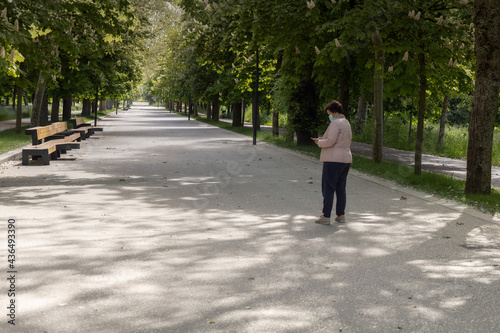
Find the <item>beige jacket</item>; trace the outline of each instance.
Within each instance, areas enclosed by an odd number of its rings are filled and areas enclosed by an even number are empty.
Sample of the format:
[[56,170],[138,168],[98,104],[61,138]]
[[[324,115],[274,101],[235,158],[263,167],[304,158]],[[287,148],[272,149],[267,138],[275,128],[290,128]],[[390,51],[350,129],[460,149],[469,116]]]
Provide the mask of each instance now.
[[352,134],[351,127],[348,121],[344,116],[340,116],[330,123],[324,135],[318,141],[318,146],[322,148],[320,158],[320,162],[329,162],[352,163],[352,157],[350,148],[352,139]]

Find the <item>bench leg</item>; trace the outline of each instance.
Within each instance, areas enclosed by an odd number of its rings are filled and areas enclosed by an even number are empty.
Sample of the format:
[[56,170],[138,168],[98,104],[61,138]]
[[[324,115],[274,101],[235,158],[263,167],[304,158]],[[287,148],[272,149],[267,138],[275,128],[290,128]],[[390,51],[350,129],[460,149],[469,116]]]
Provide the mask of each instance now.
[[22,165],[28,165],[29,163],[29,155],[28,153],[23,151],[22,156]]
[[57,160],[58,156],[58,152],[56,151],[54,151],[54,152],[50,154],[47,158],[49,160]]
[[[41,158],[42,156],[43,164],[45,165],[49,165],[50,163],[50,157],[48,153],[49,152],[44,152],[43,154],[42,152]],[[52,154],[51,155],[52,157]]]

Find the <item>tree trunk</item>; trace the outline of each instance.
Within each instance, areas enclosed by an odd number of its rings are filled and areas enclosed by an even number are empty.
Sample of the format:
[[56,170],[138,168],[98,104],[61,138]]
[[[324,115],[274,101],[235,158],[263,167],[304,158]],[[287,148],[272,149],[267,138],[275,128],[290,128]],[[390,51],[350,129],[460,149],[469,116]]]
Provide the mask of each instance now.
[[256,67],[254,75],[252,97],[252,118],[253,140],[253,145],[257,145],[256,144],[257,131],[260,130],[260,117],[259,94],[259,86],[260,82],[259,69],[259,53],[257,49],[256,54]]
[[206,118],[208,119],[212,119],[212,107],[211,103],[207,103],[206,112]]
[[319,100],[316,92],[315,85],[311,76],[307,76],[299,85],[293,95],[292,99],[296,103],[297,107],[292,118],[293,130],[297,138],[297,146],[305,146],[314,145],[314,141],[310,139],[313,137],[317,137],[317,132],[316,127],[319,121],[318,116]]
[[475,0],[474,5],[475,44],[476,64],[476,75],[475,86],[469,131],[469,136],[467,160],[467,170],[465,194],[491,194],[491,171],[494,127],[498,108],[498,99],[500,88],[500,7],[497,0]]
[[285,133],[285,141],[288,142],[293,142],[295,137],[295,132],[293,128],[293,125],[289,123],[287,123]]
[[383,80],[385,60],[385,54],[382,48],[383,43],[379,35],[379,32],[376,28],[372,33],[372,42],[375,48],[374,86],[374,135],[372,151],[372,159],[374,163],[381,163],[383,158],[383,121],[384,117],[383,100],[383,96],[384,84]]
[[47,94],[44,94],[42,101],[42,105],[40,111],[40,125],[45,126],[49,124],[49,119],[48,102],[48,98]]
[[242,111],[241,126],[244,127],[245,118],[246,106],[243,98],[241,103],[242,107]]
[[242,115],[242,106],[240,102],[236,102],[238,103],[233,103],[232,107],[233,111],[232,127],[241,127],[242,125],[242,119],[241,121]]
[[90,116],[91,114],[91,100],[87,98],[84,98],[82,101],[82,111],[81,115],[84,116]]
[[36,90],[33,102],[31,121],[30,127],[35,127],[40,125],[40,112],[45,91],[45,89],[46,83],[42,75],[42,72],[40,71]]
[[[23,89],[21,85],[17,85],[17,101],[16,120],[16,133],[21,133],[22,123],[22,99]],[[23,80],[22,79],[22,76],[21,76],[19,81]]]
[[306,73],[301,79],[301,81],[293,93],[291,100],[294,109],[290,118],[295,133],[297,138],[297,145],[314,145],[314,141],[310,139],[317,136],[317,127],[319,119],[319,100],[314,80],[312,76],[312,63],[306,65]]
[[419,71],[419,81],[420,85],[419,96],[418,112],[417,131],[415,149],[415,156],[414,175],[420,175],[422,170],[422,149],[424,130],[424,126],[426,103],[426,92],[427,84],[425,56],[422,52],[418,55]]
[[219,97],[218,94],[214,96],[213,101],[212,119],[215,121],[219,121],[220,105]]
[[52,99],[51,120],[51,122],[58,122],[59,120],[59,116],[60,100],[58,95],[54,91]]
[[363,129],[366,122],[367,114],[367,102],[361,97],[359,97],[358,102],[358,108],[357,112],[355,130],[357,134],[361,133]]
[[[274,109],[273,113],[272,124],[272,132],[273,136],[279,136],[280,133],[279,128],[279,110]],[[277,61],[275,71],[275,78],[276,80],[280,78],[280,73],[279,75],[282,66],[283,56],[283,52],[280,52],[277,58]]]
[[272,135],[275,136],[279,136],[279,111],[275,110],[273,110],[272,117]]
[[71,117],[72,100],[72,96],[70,96],[68,97],[63,99],[63,121],[67,121],[72,118]]
[[445,95],[447,96],[444,96],[442,110],[440,122],[440,126],[437,145],[438,149],[438,150],[442,149],[443,145],[445,130],[446,122],[446,118],[449,101],[449,96]]
[[414,107],[414,98],[412,95],[412,101],[411,110],[409,116],[409,121],[408,138],[408,142],[410,142],[412,135],[412,125],[413,121]]
[[15,110],[16,108],[16,103],[17,89],[15,85],[14,85],[12,93],[13,100],[12,105],[12,109]]

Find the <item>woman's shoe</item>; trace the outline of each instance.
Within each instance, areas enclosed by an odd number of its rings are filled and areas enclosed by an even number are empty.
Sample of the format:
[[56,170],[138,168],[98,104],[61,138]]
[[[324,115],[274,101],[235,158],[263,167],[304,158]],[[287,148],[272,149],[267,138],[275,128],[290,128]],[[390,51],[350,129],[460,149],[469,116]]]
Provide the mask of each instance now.
[[321,215],[315,222],[315,223],[325,225],[329,225],[330,223],[330,218],[326,217],[323,215]]
[[341,223],[345,223],[345,215],[340,215],[342,216],[337,216],[335,219],[335,221]]

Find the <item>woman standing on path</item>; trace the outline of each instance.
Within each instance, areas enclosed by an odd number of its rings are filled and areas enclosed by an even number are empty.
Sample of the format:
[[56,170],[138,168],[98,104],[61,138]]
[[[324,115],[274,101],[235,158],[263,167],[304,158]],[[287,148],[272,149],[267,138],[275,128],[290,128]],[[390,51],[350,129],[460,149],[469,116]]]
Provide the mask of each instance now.
[[325,112],[329,117],[330,123],[324,135],[318,138],[312,138],[321,149],[320,161],[323,162],[322,183],[323,205],[323,214],[315,222],[319,224],[330,225],[330,218],[333,207],[334,193],[337,193],[336,212],[336,216],[335,221],[341,223],[345,222],[346,192],[346,181],[350,166],[352,162],[352,157],[350,148],[352,139],[352,134],[351,127],[343,112],[342,106],[339,102],[334,100],[325,106]]

